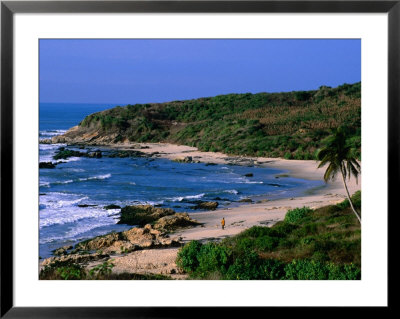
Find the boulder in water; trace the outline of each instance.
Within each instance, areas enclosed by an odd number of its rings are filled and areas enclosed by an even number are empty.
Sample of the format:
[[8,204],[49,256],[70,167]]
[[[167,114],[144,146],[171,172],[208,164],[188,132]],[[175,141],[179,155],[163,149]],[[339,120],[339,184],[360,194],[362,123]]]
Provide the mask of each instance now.
[[51,162],[40,162],[39,165],[39,169],[47,168],[48,169],[52,169],[56,167],[56,165]]
[[104,206],[104,209],[108,210],[111,209],[120,209],[121,207],[117,205],[113,204],[109,204],[111,205]]

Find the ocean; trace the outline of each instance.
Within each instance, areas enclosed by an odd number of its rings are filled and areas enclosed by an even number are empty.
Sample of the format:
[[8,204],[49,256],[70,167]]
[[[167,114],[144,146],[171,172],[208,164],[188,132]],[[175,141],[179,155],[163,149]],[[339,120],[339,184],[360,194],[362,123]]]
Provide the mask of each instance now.
[[[300,196],[322,186],[324,182],[298,179],[290,177],[276,179],[276,175],[286,173],[278,169],[232,165],[208,165],[204,163],[178,163],[165,159],[143,158],[99,158],[71,157],[59,164],[53,169],[39,169],[39,257],[44,258],[52,256],[52,251],[62,246],[75,244],[80,241],[114,231],[128,230],[131,226],[118,224],[120,209],[104,209],[106,205],[114,204],[120,206],[146,204],[172,208],[178,212],[199,212],[192,209],[196,200],[209,201],[218,201],[220,208],[237,205],[241,198],[251,198],[255,201],[266,198],[271,199],[287,197]],[[63,133],[80,122],[86,115],[116,106],[112,104],[64,104],[40,103],[39,139],[49,138]],[[66,147],[66,144],[39,144],[39,162],[56,162],[53,157],[59,147]],[[100,147],[86,147],[87,150],[107,150]],[[245,177],[251,173],[254,177]],[[67,147],[76,150],[79,148]]]

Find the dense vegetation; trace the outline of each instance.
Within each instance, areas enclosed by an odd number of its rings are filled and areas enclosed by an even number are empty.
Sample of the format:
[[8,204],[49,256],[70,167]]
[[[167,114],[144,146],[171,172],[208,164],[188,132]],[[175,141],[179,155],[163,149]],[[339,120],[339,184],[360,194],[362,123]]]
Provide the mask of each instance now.
[[195,146],[204,151],[220,151],[229,154],[276,157],[284,157],[288,159],[316,159],[316,152],[324,138],[330,135],[331,130],[341,126],[346,128],[349,144],[358,158],[360,158],[361,139],[361,82],[353,84],[345,84],[335,88],[321,86],[318,90],[289,92],[284,93],[232,94],[182,101],[176,101],[159,104],[138,104],[119,107],[89,115],[80,124],[80,128],[86,131],[97,130],[102,135],[115,135],[114,143],[128,140],[134,142],[168,142]]
[[171,279],[171,277],[162,275],[154,274],[115,273],[111,272],[114,265],[111,261],[107,261],[94,267],[89,270],[85,269],[82,265],[69,262],[62,262],[58,261],[46,266],[40,271],[39,278],[41,280],[166,280]]
[[[346,199],[341,204],[322,207],[314,210],[306,207],[289,210],[285,216],[285,220],[270,227],[255,226],[233,237],[228,238],[219,243],[210,243],[202,244],[196,240],[185,245],[178,253],[177,264],[193,278],[198,279],[261,279],[265,280],[286,279],[314,280],[337,279],[361,279],[361,231],[359,223],[349,207],[349,203]],[[357,192],[352,197],[354,206],[361,211],[361,193]]]

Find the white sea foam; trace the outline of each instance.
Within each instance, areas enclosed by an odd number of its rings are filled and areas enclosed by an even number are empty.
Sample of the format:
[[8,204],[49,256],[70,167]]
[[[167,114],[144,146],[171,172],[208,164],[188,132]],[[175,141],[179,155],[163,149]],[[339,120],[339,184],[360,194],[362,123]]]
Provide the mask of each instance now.
[[52,185],[69,184],[75,182],[81,182],[93,180],[101,180],[106,179],[111,177],[111,174],[105,174],[103,175],[93,176],[85,178],[80,178],[72,180],[59,181],[53,182],[43,182],[43,185],[41,183],[40,186],[43,186],[49,187],[47,186]]
[[109,216],[102,217],[96,218],[96,221],[90,220],[90,222],[81,222],[75,225],[68,231],[61,236],[54,236],[44,237],[40,239],[40,244],[44,244],[56,241],[65,240],[79,240],[86,239],[82,235],[97,228],[111,225],[115,224],[119,221]]
[[40,198],[40,204],[45,205],[46,208],[55,208],[70,207],[84,200],[88,199],[88,197],[86,196],[75,199],[70,198],[66,199],[63,199],[55,198],[50,195],[46,195],[46,196]]
[[[63,202],[59,209],[49,209],[40,211],[40,229],[46,226],[57,225],[61,225],[69,223],[74,223],[86,219],[94,219],[97,221],[101,218],[109,217],[108,224],[113,223],[114,219],[110,216],[115,214],[119,212],[119,209],[113,209],[107,210],[96,207],[89,207],[85,208],[77,207],[65,207]],[[94,220],[90,220],[90,224],[92,224]]]
[[40,181],[39,184],[40,187],[50,187],[50,182],[44,181]]
[[240,192],[234,189],[230,190],[225,190],[222,192],[227,193],[238,195],[237,194]]
[[67,132],[67,130],[44,130],[39,132],[39,137],[43,137],[43,139],[50,138],[54,136],[61,135]]
[[117,203],[119,206],[140,205],[151,205],[153,206],[158,205],[162,205],[164,202],[164,200],[155,201],[137,200],[132,200],[130,201],[119,202],[121,203],[119,205],[117,201]]
[[68,171],[75,172],[85,172],[85,170],[84,169],[76,168],[68,168]]
[[67,180],[65,181],[56,182],[53,184],[67,184],[75,182],[72,180]]
[[167,199],[173,202],[181,202],[185,199],[199,199],[205,196],[205,193],[200,193],[202,194],[195,195],[181,196],[169,198]]
[[57,144],[39,144],[39,150],[43,151],[50,150],[56,150],[60,147],[64,147],[68,145],[63,143],[59,143]]
[[82,157],[70,157],[66,159],[62,159],[61,161],[66,162],[73,162],[82,160]]
[[109,174],[105,174],[103,175],[93,176],[85,178],[79,178],[79,181],[96,180],[101,180],[110,178],[113,175]]

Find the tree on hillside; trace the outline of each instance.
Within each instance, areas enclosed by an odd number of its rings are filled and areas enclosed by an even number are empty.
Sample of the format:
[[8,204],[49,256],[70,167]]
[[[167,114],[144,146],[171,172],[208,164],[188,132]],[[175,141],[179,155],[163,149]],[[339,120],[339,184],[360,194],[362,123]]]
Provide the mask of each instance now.
[[352,174],[356,179],[357,184],[358,182],[358,176],[361,172],[361,168],[354,155],[350,147],[346,143],[346,134],[343,128],[339,127],[338,129],[334,130],[333,134],[325,140],[325,146],[318,152],[317,157],[320,162],[318,169],[328,164],[328,166],[323,177],[326,183],[330,180],[334,180],[338,173],[340,172],[342,177],[344,188],[345,188],[348,200],[353,211],[361,225],[361,219],[354,207],[346,183],[346,177],[350,178]]

